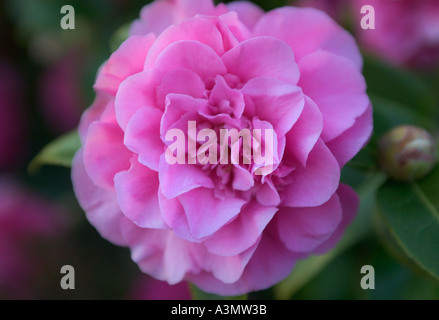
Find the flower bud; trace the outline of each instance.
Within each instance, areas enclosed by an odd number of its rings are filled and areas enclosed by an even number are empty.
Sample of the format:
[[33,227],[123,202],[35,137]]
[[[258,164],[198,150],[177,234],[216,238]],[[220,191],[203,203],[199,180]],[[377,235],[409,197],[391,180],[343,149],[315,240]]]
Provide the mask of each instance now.
[[396,180],[407,182],[416,180],[425,176],[432,170],[436,163],[436,148],[434,140],[428,132],[421,128],[407,125],[397,127],[391,130],[382,137],[379,142],[379,161],[382,168],[390,176]]

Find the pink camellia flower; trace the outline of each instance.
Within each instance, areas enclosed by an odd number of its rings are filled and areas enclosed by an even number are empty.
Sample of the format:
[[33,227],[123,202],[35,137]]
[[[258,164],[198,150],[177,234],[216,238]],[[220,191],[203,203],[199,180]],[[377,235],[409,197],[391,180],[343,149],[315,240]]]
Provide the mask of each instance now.
[[375,30],[363,30],[358,22],[356,33],[358,38],[364,49],[384,58],[388,61],[395,64],[403,64],[422,68],[434,66],[439,63],[439,2],[436,0],[380,0],[378,1],[362,0],[353,2],[355,11],[359,16],[361,7],[366,4],[371,5],[375,8]]
[[84,62],[79,48],[74,48],[46,69],[41,77],[39,89],[39,99],[42,113],[47,123],[55,133],[62,133],[73,130],[78,125],[83,109],[83,102],[84,100],[83,93],[80,87],[81,78],[84,68]]
[[137,279],[130,294],[128,298],[134,300],[191,300],[191,294],[189,288],[188,283],[185,282],[181,282],[172,286],[165,282],[156,280],[146,275],[143,275]]
[[43,253],[39,249],[38,244],[42,244],[44,240],[52,241],[62,235],[66,228],[65,221],[61,218],[59,208],[52,203],[28,190],[20,184],[10,178],[0,177],[0,298],[17,299],[32,299],[37,298],[37,285],[41,279],[39,279],[44,272],[44,262],[47,257],[47,252]]
[[[72,179],[77,197],[89,220],[106,240],[131,248],[132,258],[145,273],[173,285],[187,279],[203,290],[223,295],[236,295],[270,287],[288,275],[298,259],[325,252],[334,246],[354,216],[359,202],[355,192],[339,182],[340,170],[366,143],[372,131],[371,107],[361,70],[362,59],[354,39],[322,11],[285,7],[265,13],[247,1],[214,7],[210,1],[155,1],[143,9],[141,17],[157,17],[146,22],[135,21],[131,35],[100,69],[95,86],[96,100],[82,118],[79,131],[83,145],[73,160]],[[191,121],[196,122],[198,132],[207,129],[217,132],[223,128],[240,130],[249,129],[273,130],[273,170],[259,174],[257,164],[224,163],[169,164],[165,155],[170,144],[166,134],[173,129],[186,129]],[[186,140],[201,145],[193,135],[186,134]],[[160,25],[162,15],[170,26]],[[267,146],[267,140],[261,140],[259,147]]]
[[350,7],[350,0],[299,0],[297,1],[293,1],[293,4],[297,3],[296,4],[301,7],[310,7],[318,9],[323,11],[330,15],[334,19],[337,21],[342,21],[342,16],[347,8]]
[[24,83],[18,70],[13,64],[6,60],[0,60],[0,149],[0,169],[9,169],[16,166],[24,156],[27,148],[25,141],[26,139],[27,129],[26,127],[27,121],[24,108],[24,101],[22,93]]

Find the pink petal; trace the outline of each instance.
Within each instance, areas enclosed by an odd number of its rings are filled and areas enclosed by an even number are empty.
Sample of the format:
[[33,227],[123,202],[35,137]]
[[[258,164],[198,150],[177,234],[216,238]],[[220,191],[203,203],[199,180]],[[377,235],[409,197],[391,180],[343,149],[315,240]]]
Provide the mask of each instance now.
[[116,173],[123,171],[128,170],[130,166],[130,159],[132,154],[123,144],[123,131],[115,124],[95,122],[90,125],[84,149],[84,163],[88,174],[93,182],[99,187],[107,189],[114,189],[114,184],[113,180]]
[[190,40],[186,41],[179,41],[169,45],[166,49],[164,49],[158,57],[155,66],[158,68],[165,70],[170,70],[180,68],[188,69],[196,73],[205,83],[210,80],[212,83],[217,74],[222,75],[226,74],[226,69],[222,61],[216,52],[210,47],[197,41]]
[[306,168],[298,165],[294,172],[291,173],[292,183],[287,185],[281,196],[283,206],[294,207],[313,207],[321,205],[328,201],[336,191],[339,185],[340,173],[340,169],[336,160],[324,143],[320,138],[310,153]]
[[276,217],[277,226],[280,238],[284,243],[288,249],[294,252],[302,252],[306,253],[314,250],[331,236],[337,228],[342,218],[342,208],[338,196],[334,195],[329,201],[322,205],[317,207],[297,208],[281,207]]
[[253,29],[260,18],[264,15],[264,11],[252,2],[246,1],[234,1],[227,4],[227,8],[231,11],[235,11],[238,15],[240,21],[244,23],[244,24],[249,30],[253,30]]
[[194,238],[190,232],[187,219],[185,213],[184,209],[177,197],[169,199],[164,196],[160,190],[159,192],[159,202],[161,210],[162,216],[167,225],[171,228],[175,235],[183,239],[196,243],[202,242],[202,239],[198,239]]
[[168,164],[163,155],[160,162],[159,175],[161,192],[168,199],[174,198],[199,187],[214,188],[214,185],[210,177],[197,165],[185,164]]
[[153,2],[143,7],[140,14],[141,19],[135,20],[131,25],[129,33],[131,36],[136,35],[146,35],[150,33],[155,33],[153,34],[158,35],[162,32],[168,27],[174,23],[177,22],[178,16],[177,6],[173,2],[169,1],[153,1]]
[[283,279],[290,273],[297,259],[295,254],[287,250],[276,234],[272,230],[269,232],[265,231],[256,249],[238,281],[230,284],[222,282],[218,280],[210,274],[204,273],[189,276],[188,279],[201,289],[210,292],[227,296],[232,296],[244,294],[253,291],[267,289]]
[[166,49],[177,42],[185,41],[195,42],[201,45],[204,45],[217,55],[220,55],[224,53],[224,48],[221,34],[216,26],[208,18],[199,18],[186,20],[177,25],[173,25],[168,29],[156,40],[147,57],[145,63],[145,68],[150,68],[157,65],[157,59]]
[[250,190],[254,185],[254,179],[252,175],[248,170],[244,168],[239,165],[233,165],[233,181],[232,185],[234,190],[238,190],[245,191]]
[[145,228],[166,229],[167,227],[162,218],[158,198],[159,182],[158,177],[158,173],[138,163],[137,160],[133,160],[131,167],[128,171],[117,173],[114,180],[118,203],[124,215],[140,227]]
[[100,70],[94,87],[97,90],[101,90],[115,96],[119,86],[124,79],[143,70],[145,60],[149,50],[155,40],[155,36],[151,34],[147,36],[134,36],[129,38],[123,43],[121,45],[118,50],[114,52],[110,58]]
[[290,131],[286,135],[286,155],[288,158],[290,154],[299,161],[302,166],[306,166],[307,161],[309,154],[314,147],[319,138],[323,128],[323,119],[320,111],[317,106],[309,97],[305,96],[305,103],[304,108],[299,118],[295,123]]
[[254,30],[254,36],[272,36],[286,42],[293,50],[298,62],[304,57],[320,49],[345,57],[353,62],[358,71],[362,66],[362,58],[358,48],[353,37],[346,31],[322,11],[310,8],[283,7],[269,12],[262,17],[257,24]]
[[174,69],[166,72],[161,79],[160,84],[156,87],[157,97],[157,103],[160,108],[164,110],[167,95],[172,93],[175,94],[181,94],[190,96],[194,98],[202,98],[205,90],[204,84],[200,78],[197,74],[189,70],[185,69]]
[[124,143],[127,148],[139,155],[139,162],[147,166],[151,169],[157,171],[159,170],[160,157],[165,151],[165,146],[160,137],[160,123],[163,113],[157,109],[148,107],[144,107],[136,112],[130,120],[127,126],[124,138]]
[[281,200],[279,195],[278,192],[273,184],[270,179],[266,179],[265,182],[256,193],[256,198],[258,202],[262,205],[266,207],[277,206],[280,204]]
[[369,108],[360,116],[356,120],[353,126],[336,138],[326,144],[339,163],[340,169],[357,154],[365,145],[368,141],[372,133],[373,128],[372,109],[370,105]]
[[260,78],[251,79],[241,90],[246,96],[251,98],[255,109],[254,113],[257,118],[270,122],[273,126],[278,136],[283,136],[290,130],[299,117],[303,109],[304,103],[304,97],[300,88],[279,80],[271,78],[264,77]]
[[222,58],[229,72],[239,76],[242,82],[246,82],[253,78],[264,77],[269,77],[281,80],[293,85],[297,84],[299,77],[299,70],[295,61],[295,57],[293,52],[285,42],[271,37],[257,37],[242,42],[238,45],[224,54]]
[[274,207],[264,207],[253,201],[243,208],[238,217],[233,221],[219,230],[211,236],[204,242],[209,252],[223,256],[232,256],[240,254],[255,244],[258,240],[266,226],[271,220],[278,209]]
[[200,269],[191,257],[192,256],[190,243],[174,235],[173,231],[152,229],[143,229],[138,227],[130,222],[124,222],[121,229],[126,242],[129,244],[131,251],[131,257],[139,266],[141,270],[159,280],[166,281],[171,285],[182,281],[187,272],[198,273]]
[[122,129],[125,130],[132,116],[139,110],[145,107],[155,108],[157,105],[155,88],[156,86],[154,74],[153,70],[146,70],[146,71],[133,75],[127,79],[121,84],[115,99],[116,116],[119,124]]
[[80,205],[85,212],[88,220],[98,231],[102,237],[118,245],[127,245],[122,236],[120,228],[121,222],[126,219],[120,210],[116,198],[116,194],[112,191],[106,190],[98,187],[92,182],[85,169],[83,159],[83,148],[76,153],[72,163],[72,171],[71,175],[74,189],[77,198]]
[[110,107],[114,107],[114,100],[112,96],[106,93],[102,92],[97,94],[92,104],[82,115],[78,130],[79,135],[81,139],[82,144],[84,144],[89,127],[92,122],[98,121],[106,108]]
[[323,128],[322,137],[325,142],[329,141],[335,138],[353,125],[356,118],[363,114],[369,106],[370,102],[366,92],[366,84],[362,75],[358,70],[355,65],[345,58],[323,51],[318,51],[303,58],[299,64],[301,72],[301,76],[299,84],[305,94],[311,98],[318,106],[323,116]]
[[346,185],[340,184],[337,193],[339,197],[343,212],[343,216],[341,222],[336,230],[326,242],[322,244],[312,252],[318,254],[322,254],[333,248],[337,244],[344,233],[346,227],[350,225],[354,219],[358,210],[359,204],[359,199],[357,195],[353,189]]
[[191,233],[194,237],[199,239],[213,234],[238,215],[245,202],[244,200],[237,198],[231,198],[224,200],[224,201],[215,197],[213,189],[198,188],[180,195],[179,199],[185,211]]
[[[188,121],[192,120],[196,121],[196,116],[199,110],[201,110],[206,106],[207,102],[205,99],[195,99],[189,96],[180,94],[169,94],[167,97],[165,111],[162,118],[160,126],[160,134],[163,141],[165,141],[165,137],[168,130],[176,128],[177,129],[175,124],[181,120],[182,128],[177,128],[184,131],[187,140],[188,128]],[[194,139],[197,137],[193,137]]]
[[[192,246],[193,250],[192,251],[193,257],[201,268],[206,271],[211,272],[212,278],[217,279],[228,284],[238,281],[257,247],[259,240],[251,247],[238,255],[232,256],[221,256],[209,253],[204,246]],[[191,278],[190,274],[187,278]]]

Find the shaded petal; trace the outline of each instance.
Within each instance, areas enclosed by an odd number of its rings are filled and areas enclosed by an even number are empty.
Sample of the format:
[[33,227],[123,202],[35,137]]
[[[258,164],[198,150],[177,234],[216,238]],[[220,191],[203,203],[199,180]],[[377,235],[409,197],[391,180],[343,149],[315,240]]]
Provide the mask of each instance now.
[[[165,137],[168,130],[173,129],[178,129],[182,130],[185,134],[187,136],[189,128],[188,127],[188,121],[196,121],[198,111],[203,109],[207,106],[207,101],[203,99],[195,99],[192,97],[186,95],[176,94],[169,94],[167,97],[165,110],[161,122],[160,127],[160,131],[161,139],[165,142]],[[178,121],[181,125],[181,129],[175,125]],[[190,137],[195,140],[197,137]]]
[[364,113],[371,103],[366,93],[366,84],[362,75],[355,66],[348,59],[323,51],[318,51],[303,58],[299,64],[301,72],[301,76],[299,84],[305,94],[311,98],[318,106],[323,116],[323,126],[322,137],[325,142],[332,140],[349,128],[354,124],[356,118]]
[[188,19],[176,25],[171,26],[157,38],[148,55],[145,62],[145,68],[150,68],[155,66],[159,56],[171,45],[181,41],[192,41],[204,45],[209,48],[218,55],[220,55],[224,53],[223,43],[221,34],[216,26],[208,18],[200,18],[194,19]]
[[253,291],[261,290],[269,288],[283,279],[290,273],[297,259],[296,254],[287,250],[274,231],[267,232],[267,229],[263,234],[257,248],[246,266],[242,275],[236,282],[229,284],[220,281],[210,274],[202,272],[196,275],[189,275],[188,280],[192,281],[196,286],[203,290],[214,293],[227,296],[234,296],[244,294]]
[[245,204],[244,200],[237,198],[231,198],[222,200],[215,197],[213,189],[198,188],[180,195],[179,199],[185,211],[191,233],[197,239],[211,235],[229,222],[239,214],[241,207]]
[[320,111],[317,106],[309,97],[305,96],[305,103],[304,108],[299,118],[295,123],[290,131],[286,135],[286,156],[292,155],[296,159],[299,161],[302,166],[306,166],[307,159],[309,154],[314,147],[319,138],[323,128],[323,119]]
[[95,227],[102,237],[118,245],[124,246],[126,243],[122,236],[120,228],[121,222],[127,218],[122,213],[118,205],[115,192],[97,187],[91,180],[85,169],[83,158],[83,149],[81,148],[76,154],[72,162],[72,171],[71,175],[74,191],[80,205],[85,212],[88,220]]
[[160,108],[164,110],[167,95],[172,93],[175,94],[181,94],[190,96],[194,98],[202,98],[205,90],[204,84],[198,75],[192,71],[185,69],[174,69],[166,72],[163,76],[159,85],[158,85],[156,90],[157,94],[157,103]]
[[129,35],[145,35],[151,33],[151,32],[158,36],[162,32],[168,27],[176,22],[178,18],[177,6],[173,2],[169,1],[153,1],[153,2],[143,7],[140,13],[140,19],[136,20],[132,23],[129,31]]
[[367,143],[372,133],[373,127],[372,108],[370,105],[363,114],[357,118],[353,126],[334,139],[326,144],[339,163],[340,169],[357,154]]
[[155,67],[165,70],[170,70],[180,68],[188,69],[196,73],[205,83],[210,81],[212,84],[217,74],[222,75],[226,74],[226,69],[221,59],[215,51],[210,47],[197,41],[189,40],[187,41],[180,41],[173,43],[165,48],[159,55],[155,64]]
[[222,58],[229,72],[239,76],[242,82],[246,82],[253,78],[264,77],[272,77],[286,82],[295,85],[299,78],[299,69],[296,63],[294,54],[290,47],[283,41],[270,37],[257,37],[242,42],[224,54]]
[[303,57],[320,49],[345,57],[353,62],[358,71],[362,66],[362,58],[359,50],[354,38],[346,31],[322,11],[311,8],[282,7],[271,11],[265,14],[259,21],[254,29],[254,36],[272,36],[286,42],[293,50],[296,56],[297,61],[300,61]]
[[147,166],[151,169],[157,171],[159,170],[160,157],[165,151],[165,146],[163,142],[160,138],[160,124],[163,113],[162,111],[154,108],[144,107],[135,113],[128,123],[124,137],[124,144],[132,151],[139,155],[139,162]]
[[200,242],[203,240],[196,239],[191,235],[188,224],[184,209],[177,197],[175,198],[169,199],[164,196],[160,190],[159,192],[159,202],[163,219],[176,235],[181,238],[187,240],[191,242]]
[[251,98],[255,109],[255,116],[272,124],[278,136],[283,136],[290,130],[299,117],[303,109],[304,103],[304,97],[300,88],[282,81],[271,78],[263,77],[249,80],[245,86],[241,90],[246,96]]
[[130,166],[130,160],[132,153],[123,145],[123,132],[116,124],[97,122],[90,124],[84,148],[84,163],[88,174],[94,183],[101,188],[110,189],[114,189],[114,184],[113,180],[116,173],[123,171],[128,170]]
[[[244,270],[257,247],[259,240],[251,247],[238,255],[232,256],[221,256],[209,253],[204,246],[193,246],[193,256],[199,266],[205,271],[211,272],[212,278],[218,279],[224,283],[234,283],[241,277]],[[187,276],[191,278],[191,275]]]
[[341,222],[331,236],[326,242],[322,244],[312,252],[318,254],[322,254],[333,248],[339,241],[344,233],[346,227],[350,225],[354,219],[358,210],[359,206],[359,199],[357,195],[353,189],[348,186],[341,184],[338,189],[337,193],[339,197],[343,212],[343,216]]
[[121,227],[125,241],[129,244],[131,251],[131,257],[139,266],[141,270],[159,280],[166,281],[170,284],[175,284],[183,280],[187,272],[196,273],[200,272],[200,268],[196,264],[192,256],[190,243],[176,236],[172,231],[152,229],[142,229],[130,222],[124,222]]
[[253,3],[248,1],[234,1],[227,4],[227,8],[231,11],[235,11],[238,15],[239,20],[250,30],[254,30],[253,29],[260,18],[264,15],[264,11],[259,7]]
[[155,90],[156,84],[153,70],[147,70],[132,76],[127,79],[121,84],[115,99],[116,116],[118,123],[123,130],[125,130],[132,116],[139,110],[145,107],[155,108],[157,104],[156,101],[156,94]]
[[131,167],[128,171],[124,171],[117,174],[114,179],[118,203],[124,215],[140,227],[145,228],[166,229],[167,227],[162,218],[158,198],[159,182],[158,173],[138,163],[138,160],[133,160]]
[[209,252],[223,256],[232,256],[240,254],[255,244],[259,239],[263,231],[278,210],[276,207],[267,207],[259,205],[257,202],[253,201],[243,208],[241,212],[237,218],[227,225],[223,227],[207,239],[204,243]]
[[338,188],[340,176],[340,169],[336,160],[320,138],[311,152],[310,152],[306,168],[298,165],[295,170],[291,175],[293,182],[286,186],[281,196],[283,206],[296,207],[313,207],[321,205],[329,200]]
[[279,195],[278,192],[270,179],[266,179],[265,182],[256,193],[256,198],[258,202],[262,205],[266,207],[274,206],[278,206],[280,204],[281,200]]
[[129,37],[126,41],[122,43],[118,50],[115,51],[99,71],[97,79],[94,88],[97,90],[101,90],[115,96],[119,86],[124,79],[143,70],[146,57],[151,47],[155,40],[155,36],[152,34],[145,36],[137,36]]
[[331,236],[337,228],[341,221],[342,217],[342,208],[338,196],[334,195],[329,201],[322,205],[317,207],[299,208],[281,207],[276,217],[277,226],[280,238],[284,243],[288,249],[294,252],[310,252],[314,250]]
[[183,164],[168,164],[163,155],[160,161],[159,175],[161,192],[168,199],[174,198],[189,191],[199,187],[214,188],[214,185],[210,177],[197,165]]

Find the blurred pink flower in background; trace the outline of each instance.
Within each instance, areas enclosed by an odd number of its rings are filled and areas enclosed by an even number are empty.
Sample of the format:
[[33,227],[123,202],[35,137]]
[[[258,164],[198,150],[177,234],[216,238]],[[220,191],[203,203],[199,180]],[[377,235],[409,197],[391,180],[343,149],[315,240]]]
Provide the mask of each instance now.
[[351,0],[299,0],[297,1],[293,1],[292,3],[297,5],[301,7],[310,7],[315,8],[321,10],[325,12],[338,22],[341,22],[343,14],[347,11],[350,5]]
[[188,284],[187,282],[181,282],[172,286],[167,283],[163,281],[160,281],[145,275],[141,275],[141,276],[137,278],[128,298],[134,300],[191,300],[191,295]]
[[[287,276],[298,259],[325,252],[335,245],[354,216],[358,206],[358,198],[353,190],[339,183],[340,170],[367,142],[372,130],[372,112],[361,70],[362,59],[354,39],[323,12],[317,10],[286,7],[264,13],[253,4],[244,2],[214,7],[211,1],[156,1],[142,10],[141,19],[134,23],[131,35],[100,69],[95,86],[96,100],[82,118],[79,131],[83,145],[73,160],[72,178],[76,195],[89,220],[105,238],[116,244],[130,247],[133,259],[145,273],[174,285],[184,280],[193,282],[203,290],[223,295],[236,295],[270,287]],[[168,143],[164,137],[169,128],[186,128],[190,120],[196,120],[200,128],[274,129],[275,170],[270,174],[256,175],[257,165],[170,165],[163,158]],[[198,12],[207,14],[177,22]],[[164,16],[164,20],[147,18]]]
[[44,272],[44,262],[50,260],[48,256],[49,251],[38,247],[39,241],[55,241],[66,231],[66,225],[60,214],[60,209],[55,205],[26,189],[10,178],[0,177],[0,297],[11,299],[30,299],[37,298],[36,285],[42,280],[41,276]]
[[20,73],[14,65],[8,61],[4,60],[0,60],[0,148],[0,169],[9,169],[18,165],[22,160],[25,155],[28,148],[27,141],[27,116],[25,106],[24,83]]
[[51,65],[47,66],[40,80],[39,97],[40,104],[40,109],[46,122],[53,132],[58,134],[73,130],[78,124],[85,105],[81,83],[84,67],[84,63],[82,54],[79,48],[73,48],[56,61]]
[[[358,17],[358,23],[356,23],[356,36],[364,49],[381,57],[386,59],[388,62],[399,65],[403,64],[423,68],[432,67],[438,65],[439,61],[439,1],[435,0],[361,0],[351,2]],[[361,18],[360,11],[361,7],[367,4],[374,6],[375,10],[375,17],[376,29],[372,30],[362,30],[359,22]]]

